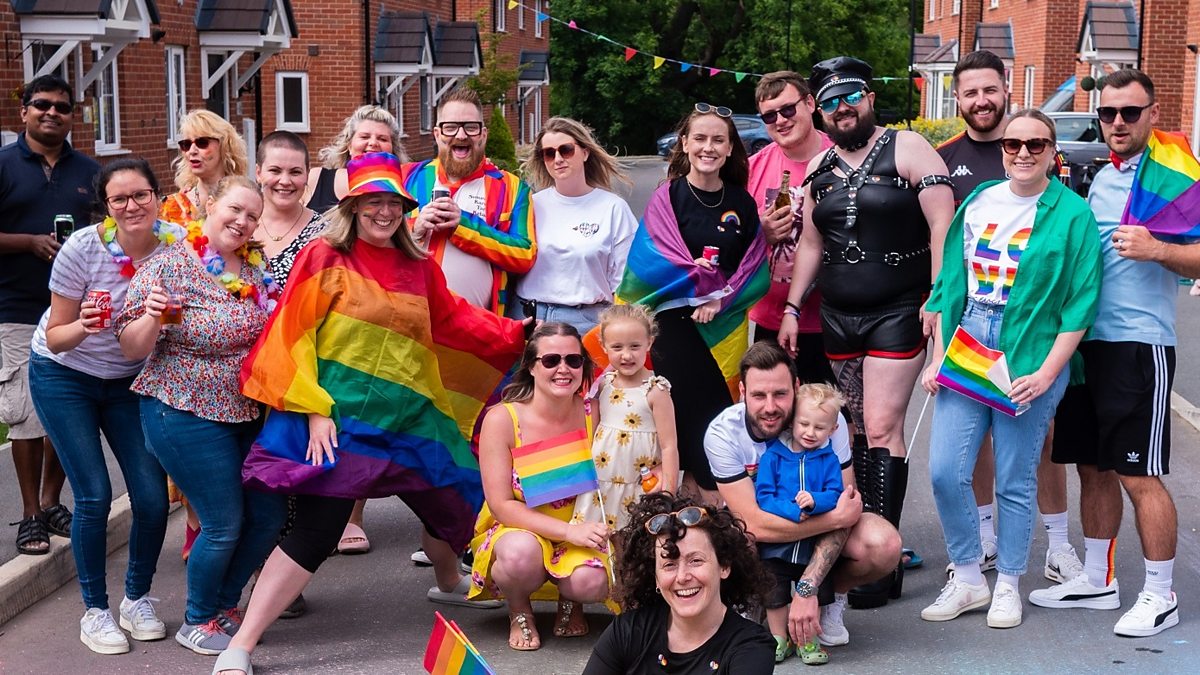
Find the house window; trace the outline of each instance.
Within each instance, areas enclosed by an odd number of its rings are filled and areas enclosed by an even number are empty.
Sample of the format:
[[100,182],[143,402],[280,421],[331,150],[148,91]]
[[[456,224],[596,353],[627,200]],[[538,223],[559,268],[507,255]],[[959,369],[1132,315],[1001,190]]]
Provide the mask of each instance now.
[[961,0],[952,0],[952,9],[951,14],[955,16],[959,15],[961,11]]
[[539,38],[542,37],[542,28],[543,22],[538,20],[538,16],[542,11],[542,0],[534,0],[533,4],[535,13],[534,18],[534,25],[535,37]]
[[[236,78],[237,67],[235,63],[210,89],[209,94],[204,106],[212,112],[228,120],[230,116],[230,105],[235,97],[232,92],[232,85]],[[210,53],[203,55],[207,60],[209,72],[216,72],[224,62],[226,55],[219,53]]]
[[[94,119],[95,133],[95,149],[97,153],[111,152],[120,149],[120,125],[117,68],[117,59],[114,58],[100,73],[95,81],[92,92],[96,110]],[[103,55],[102,47],[93,47],[93,58],[98,59]]]
[[292,71],[276,71],[276,128],[297,133],[306,133],[310,132],[309,117],[308,73]]
[[990,7],[991,9],[995,9],[999,8],[999,0],[990,0]]
[[1024,86],[1023,107],[1028,108],[1033,108],[1034,90],[1035,66],[1030,65],[1025,67],[1024,78]]
[[[33,79],[34,74],[38,72],[56,53],[62,47],[62,43],[51,43],[40,40],[26,41],[24,43],[24,50],[25,81],[27,82]],[[69,56],[61,62],[57,68],[50,73],[69,83],[73,80],[69,75],[70,70],[68,66],[71,60]]]
[[937,17],[937,0],[928,0],[928,20],[931,21],[935,20]]
[[404,101],[403,86],[398,85],[395,89],[389,91],[390,86],[403,77],[396,75],[382,75],[377,77],[377,104],[383,107],[393,114],[397,123],[401,137],[405,137],[404,122]]
[[494,0],[493,12],[494,14],[494,28],[496,32],[506,32],[506,22],[507,0]]
[[517,11],[517,22],[519,30],[525,30],[525,7],[521,6],[518,6]]
[[420,114],[420,132],[424,134],[431,132],[433,125],[433,115],[432,92],[433,84],[431,76],[422,76],[419,82]]
[[183,46],[167,46],[166,51],[167,113],[167,141],[169,146],[173,146],[180,137],[178,126],[180,118],[186,110],[185,59],[185,52]]
[[956,101],[953,96],[952,74],[948,73],[944,73],[939,76],[939,81],[938,92],[940,108],[938,118],[945,119],[949,119],[957,116],[957,108]]
[[542,111],[542,92],[540,86],[528,95],[523,106],[524,117],[522,127],[522,143],[533,143],[541,129]]

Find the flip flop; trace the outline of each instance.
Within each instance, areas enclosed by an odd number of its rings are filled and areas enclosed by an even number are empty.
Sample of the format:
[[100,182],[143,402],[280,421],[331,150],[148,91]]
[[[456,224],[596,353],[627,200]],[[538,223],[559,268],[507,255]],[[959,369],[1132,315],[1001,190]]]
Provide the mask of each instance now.
[[[532,626],[533,620],[531,613],[521,612],[515,612],[510,617],[510,632],[509,647],[514,650],[519,651],[534,651],[540,648],[541,644],[540,637]],[[520,639],[527,643],[525,647],[514,643],[512,636],[512,626],[518,627],[520,631]]]
[[369,552],[371,548],[370,543],[363,529],[358,525],[351,523],[347,523],[337,547],[338,553],[345,555],[351,555],[364,554]]
[[920,568],[923,564],[923,558],[912,549],[904,548],[902,551],[902,558],[908,558],[903,562],[903,566],[906,570]]
[[231,647],[226,649],[219,654],[215,662],[212,673],[215,675],[227,670],[241,671],[247,675],[253,675],[253,669],[249,653],[245,649]]

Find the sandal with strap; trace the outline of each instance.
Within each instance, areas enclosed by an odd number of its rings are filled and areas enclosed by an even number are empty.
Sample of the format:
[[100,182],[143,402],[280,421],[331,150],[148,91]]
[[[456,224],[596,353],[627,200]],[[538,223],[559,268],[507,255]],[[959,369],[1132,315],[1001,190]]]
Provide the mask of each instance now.
[[240,671],[247,675],[253,675],[253,669],[251,662],[250,654],[244,649],[231,647],[224,650],[218,655],[212,671],[213,675],[217,675],[226,671]]
[[[20,521],[9,524],[18,526],[18,532],[16,540],[16,547],[19,554],[32,555],[44,555],[49,553],[49,548],[50,539],[44,522],[37,516],[30,516]],[[40,542],[44,547],[37,546]]]
[[[519,651],[535,651],[541,647],[540,638],[536,632],[531,614],[524,612],[515,612],[510,615],[510,634],[509,645],[511,649]],[[513,627],[519,628],[518,641],[514,642]]]
[[73,515],[69,509],[60,503],[42,511],[40,516],[49,532],[56,535],[69,538],[71,533],[71,528],[73,520]]
[[797,647],[796,652],[802,662],[806,665],[823,665],[828,663],[829,659],[828,654],[816,639],[815,639],[804,645]]
[[[567,600],[559,600],[553,633],[555,637],[565,638],[586,636],[590,632],[590,627],[582,613],[582,604]],[[574,617],[576,608],[578,608],[580,616],[584,618],[582,629],[577,624],[572,628],[572,618]]]

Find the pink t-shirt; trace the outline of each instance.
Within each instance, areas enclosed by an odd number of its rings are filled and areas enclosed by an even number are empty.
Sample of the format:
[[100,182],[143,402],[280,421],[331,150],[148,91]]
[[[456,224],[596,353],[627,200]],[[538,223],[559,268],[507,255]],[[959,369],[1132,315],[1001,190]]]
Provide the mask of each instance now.
[[[749,316],[755,323],[771,330],[779,329],[791,281],[794,253],[802,231],[803,191],[800,186],[806,173],[808,162],[789,160],[776,143],[771,143],[750,158],[750,175],[748,189],[761,210],[767,204],[773,204],[778,193],[784,169],[791,172],[790,187],[794,217],[792,235],[771,247],[769,259],[771,283],[768,292],[752,309]],[[819,315],[820,293],[814,290],[804,305],[798,331],[805,333],[818,333],[822,330]],[[821,138],[821,152],[833,145],[824,133],[816,132]]]

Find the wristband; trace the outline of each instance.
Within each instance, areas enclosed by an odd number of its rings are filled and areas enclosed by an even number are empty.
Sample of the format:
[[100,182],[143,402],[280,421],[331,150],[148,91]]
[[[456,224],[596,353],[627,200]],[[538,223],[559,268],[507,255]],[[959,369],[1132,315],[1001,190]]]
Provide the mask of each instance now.
[[797,312],[801,312],[801,307],[796,304],[789,301],[785,301],[785,307],[793,309]]
[[790,307],[786,307],[783,313],[786,316],[791,316],[799,320],[800,316],[800,312],[799,312],[794,309]]

